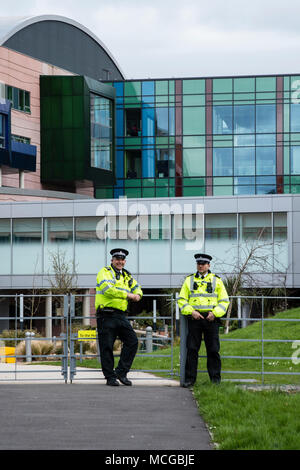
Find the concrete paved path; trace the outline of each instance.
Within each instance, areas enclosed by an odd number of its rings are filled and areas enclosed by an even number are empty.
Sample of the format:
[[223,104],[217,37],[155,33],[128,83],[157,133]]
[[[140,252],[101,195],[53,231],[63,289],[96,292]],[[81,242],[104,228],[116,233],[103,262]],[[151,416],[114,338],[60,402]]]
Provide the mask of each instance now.
[[[0,450],[147,450],[210,450],[212,447],[209,433],[199,413],[191,391],[178,386],[178,381],[154,380],[150,373],[135,379],[133,387],[107,387],[104,380],[99,380],[99,371],[97,377],[75,381],[71,384],[36,381],[23,381],[3,382],[4,375],[0,375]],[[1,365],[0,370],[6,369]]]

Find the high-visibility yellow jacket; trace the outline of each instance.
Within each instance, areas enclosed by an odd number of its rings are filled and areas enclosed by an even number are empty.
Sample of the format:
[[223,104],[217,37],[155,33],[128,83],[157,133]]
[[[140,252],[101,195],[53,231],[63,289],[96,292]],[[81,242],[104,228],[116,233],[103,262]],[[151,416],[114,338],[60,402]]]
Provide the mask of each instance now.
[[141,287],[128,271],[124,269],[119,279],[117,279],[116,272],[110,265],[100,270],[97,276],[97,280],[95,302],[96,311],[98,307],[102,308],[106,307],[119,309],[126,312],[128,304],[127,293],[139,294],[142,298],[143,294]]
[[203,280],[201,277],[196,277],[197,273],[187,276],[182,286],[178,299],[178,303],[180,310],[183,315],[191,315],[194,309],[200,312],[205,312],[212,311],[215,317],[221,317],[225,314],[229,304],[229,298],[225,287],[220,277],[214,274],[209,272]]

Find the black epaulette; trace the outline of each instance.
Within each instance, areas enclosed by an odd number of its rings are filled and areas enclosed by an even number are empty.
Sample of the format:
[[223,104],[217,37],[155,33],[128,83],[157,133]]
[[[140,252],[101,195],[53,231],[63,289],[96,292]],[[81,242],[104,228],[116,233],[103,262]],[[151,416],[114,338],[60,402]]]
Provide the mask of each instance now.
[[214,274],[215,276],[216,277],[220,279],[222,278],[218,275]]
[[131,273],[127,270],[123,268],[122,271],[123,271],[128,275],[131,277],[132,277]]

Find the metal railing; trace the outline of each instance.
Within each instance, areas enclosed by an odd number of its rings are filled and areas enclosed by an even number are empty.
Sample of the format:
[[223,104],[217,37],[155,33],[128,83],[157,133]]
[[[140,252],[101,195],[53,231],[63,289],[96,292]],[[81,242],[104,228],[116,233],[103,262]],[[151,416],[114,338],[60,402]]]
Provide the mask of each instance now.
[[[30,380],[34,380],[32,376],[39,375],[38,379],[48,381],[62,379],[67,383],[68,373],[68,311],[69,307],[68,296],[64,295],[56,295],[55,298],[63,305],[62,310],[62,316],[53,316],[51,311],[47,312],[46,300],[53,296],[49,295],[31,294],[17,294],[13,295],[2,295],[0,298],[0,308],[7,301],[5,308],[8,312],[10,306],[11,311],[14,306],[14,314],[0,315],[0,325],[7,328],[1,328],[0,337],[0,362],[6,364],[10,363],[10,366],[0,368],[0,381],[13,381],[20,380],[25,382]],[[34,368],[26,367],[26,364],[36,361],[43,361],[50,358],[50,352],[41,352],[45,349],[53,349],[58,341],[61,343],[61,352],[55,353],[55,360],[61,362],[61,368],[54,367],[43,369],[43,366]],[[32,309],[33,302],[44,302],[45,306],[41,310],[45,309],[45,314],[33,315],[26,313]],[[59,337],[52,335],[52,328],[53,322],[60,321],[60,326],[63,331]],[[42,322],[45,326],[39,329],[46,334],[35,333],[31,327],[32,322]],[[47,377],[43,379],[43,373],[47,373]],[[4,330],[8,330],[8,334],[4,335]],[[43,346],[47,343],[47,348]]]
[[[0,368],[0,381],[16,381],[43,380],[43,372],[47,373],[47,380],[63,379],[65,383],[72,383],[77,377],[78,368],[84,359],[96,359],[99,365],[96,369],[80,368],[80,374],[89,379],[92,371],[97,373],[96,379],[103,380],[96,331],[96,315],[90,313],[94,309],[82,307],[87,298],[95,299],[93,295],[72,295],[58,296],[63,306],[58,316],[51,313],[45,304],[51,295],[8,295],[0,297],[0,326],[6,325],[9,335],[0,334],[0,362],[10,362],[9,365]],[[229,299],[236,300],[237,310],[234,317],[228,319],[229,325],[236,321],[240,327],[260,321],[258,337],[228,336],[220,333],[221,349],[221,359],[236,361],[228,367],[223,368],[222,374],[237,376],[260,377],[263,384],[266,376],[271,375],[300,376],[300,371],[295,367],[290,369],[295,347],[299,348],[299,359],[296,364],[300,363],[300,318],[281,318],[265,317],[265,306],[267,301],[273,299],[289,302],[300,301],[300,297],[286,297],[236,296]],[[152,312],[143,316],[129,316],[128,319],[133,323],[139,337],[139,349],[136,356],[138,367],[130,369],[134,373],[145,372],[150,374],[164,375],[165,379],[180,377],[180,383],[184,383],[186,354],[187,318],[180,314],[174,295],[147,295],[143,296],[152,298]],[[285,326],[293,321],[295,325],[295,337],[284,339],[280,334],[280,339],[270,337],[266,325],[277,322]],[[234,355],[226,354],[226,346],[228,342],[239,342],[246,345],[255,343],[260,345],[259,351],[251,355],[251,348],[245,348],[245,355]],[[85,340],[95,341],[96,352],[86,354],[83,349],[84,340],[79,341],[77,322],[80,327],[93,329],[93,337],[86,336]],[[284,343],[292,345],[290,357],[285,354],[269,355],[266,346],[271,343]],[[36,352],[34,346],[37,341],[54,344],[60,342],[62,350],[54,355],[47,352]],[[26,313],[25,304],[38,297],[46,306],[41,307],[39,315],[32,317]],[[241,304],[255,300],[261,304],[254,318],[242,312]],[[163,297],[168,300],[170,313],[163,316],[157,315],[156,300]],[[142,367],[147,358],[165,358],[164,368]],[[180,364],[174,364],[174,336],[180,336]],[[288,365],[280,370],[270,370],[265,361],[288,361]],[[242,369],[237,367],[240,360],[255,361],[256,369]],[[168,328],[168,335],[157,334],[158,321],[163,322]],[[39,330],[34,336],[29,328],[31,321],[39,322]],[[60,367],[43,367],[44,360],[60,362]],[[62,331],[60,336],[53,335],[53,323],[59,323],[58,331]],[[35,361],[41,362],[38,368],[25,368],[27,364]],[[138,328],[138,321],[149,322],[148,328]],[[5,302],[11,305],[9,314],[1,316],[8,308]],[[14,353],[6,351],[7,347],[14,345]],[[241,332],[245,331],[243,327],[236,329]],[[207,355],[199,355],[200,361]],[[24,342],[23,349],[17,346]],[[197,372],[207,373],[206,369]],[[227,320],[225,315],[221,323]],[[116,352],[116,361],[119,354]],[[48,377],[53,375],[53,379]]]
[[[244,296],[231,296],[231,300],[236,299],[247,300],[256,299],[261,301],[261,315],[257,317],[250,317],[241,315],[241,312],[237,312],[237,316],[227,319],[226,316],[222,317],[222,323],[227,320],[229,322],[238,322],[242,324],[253,322],[260,322],[260,338],[226,338],[225,334],[220,335],[220,342],[228,342],[259,343],[261,346],[261,354],[255,355],[222,355],[222,346],[221,349],[221,359],[230,359],[239,360],[243,359],[260,361],[260,370],[239,370],[235,369],[230,370],[222,369],[222,374],[243,375],[247,375],[260,376],[263,384],[266,375],[277,375],[300,376],[300,370],[297,372],[289,370],[281,371],[267,371],[265,368],[265,360],[271,360],[280,361],[284,360],[292,362],[292,352],[290,356],[270,356],[265,354],[265,344],[270,343],[298,343],[300,348],[300,318],[265,318],[265,301],[272,299],[281,299],[285,301],[291,300],[292,301],[300,300],[300,297],[288,297]],[[265,322],[278,322],[285,323],[294,322],[299,323],[299,327],[297,330],[298,338],[290,339],[273,339],[265,337]],[[183,384],[185,380],[185,367],[187,350],[186,345],[188,330],[187,317],[181,314],[180,319],[180,383]],[[205,355],[199,355],[200,360],[208,357]],[[208,371],[206,370],[198,370],[199,373],[205,373]],[[243,331],[242,327],[239,331]]]

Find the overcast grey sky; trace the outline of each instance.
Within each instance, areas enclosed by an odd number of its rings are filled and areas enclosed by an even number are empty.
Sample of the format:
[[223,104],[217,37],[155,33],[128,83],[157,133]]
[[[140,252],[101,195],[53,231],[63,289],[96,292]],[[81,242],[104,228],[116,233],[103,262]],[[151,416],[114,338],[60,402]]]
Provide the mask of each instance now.
[[54,14],[66,16],[79,22],[96,34],[116,58],[127,78],[193,77],[208,76],[257,74],[300,73],[300,30],[299,26],[300,10],[300,0],[286,0],[279,5],[276,0],[226,0],[128,0],[0,0],[1,16]]

